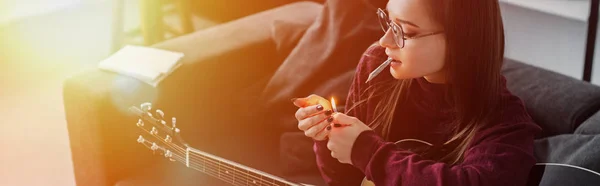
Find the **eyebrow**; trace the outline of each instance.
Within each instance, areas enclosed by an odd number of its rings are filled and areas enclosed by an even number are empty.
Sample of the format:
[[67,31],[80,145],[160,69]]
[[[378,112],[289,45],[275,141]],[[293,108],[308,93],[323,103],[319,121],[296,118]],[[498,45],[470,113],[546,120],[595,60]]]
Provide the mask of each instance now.
[[[421,28],[419,26],[409,21],[403,20],[398,18],[394,19],[398,22],[406,24],[413,26],[417,28]],[[387,13],[389,18],[389,14],[390,14],[387,8],[387,5],[385,10]]]
[[401,23],[407,24],[413,26],[417,28],[421,28],[419,26],[409,21],[404,20],[397,18],[395,20]]

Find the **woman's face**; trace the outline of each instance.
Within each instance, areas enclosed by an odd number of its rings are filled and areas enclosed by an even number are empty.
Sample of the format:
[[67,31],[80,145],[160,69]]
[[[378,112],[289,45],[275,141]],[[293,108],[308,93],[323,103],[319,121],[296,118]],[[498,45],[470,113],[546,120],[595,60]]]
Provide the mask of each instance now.
[[[403,79],[425,77],[429,82],[438,83],[445,83],[445,77],[443,68],[445,55],[445,41],[444,34],[439,34],[412,39],[405,40],[404,44],[404,48],[400,49],[394,40],[394,34],[390,28],[379,41],[380,45],[386,48],[386,54],[394,60],[390,66],[390,72],[395,79]],[[426,0],[390,0],[387,5],[387,13],[390,20],[401,26],[405,34],[404,38],[423,35],[443,30],[442,25],[436,22],[432,13]]]

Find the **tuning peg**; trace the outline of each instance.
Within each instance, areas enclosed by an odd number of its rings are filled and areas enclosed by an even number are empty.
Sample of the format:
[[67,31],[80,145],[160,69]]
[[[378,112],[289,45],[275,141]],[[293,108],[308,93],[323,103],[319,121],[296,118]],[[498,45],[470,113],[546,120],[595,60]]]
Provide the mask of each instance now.
[[159,109],[158,108],[155,112],[158,118],[156,118],[160,120],[164,119],[164,115],[165,115],[163,111]]
[[166,125],[166,121],[164,121],[164,115],[165,115],[163,111],[159,109],[158,108],[155,112],[157,116],[157,118],[160,122],[161,124]]
[[154,151],[156,151],[159,147],[156,143],[152,143],[152,145],[150,149]]
[[170,150],[166,150],[164,156],[167,158],[171,158],[172,156],[172,152]]
[[166,135],[165,140],[165,142],[169,142],[168,143],[172,142],[172,138],[168,135]]
[[174,117],[172,117],[172,128],[176,128],[176,118]]
[[142,135],[140,135],[137,140],[138,143],[144,143],[145,141],[145,140]]
[[144,125],[144,123],[142,119],[138,119],[138,121],[136,125],[139,127],[145,126]]
[[149,112],[152,108],[152,104],[148,102],[144,103],[143,102],[140,106],[141,110],[145,112]]
[[153,136],[154,135],[158,134],[158,130],[154,127],[153,127],[150,132]]

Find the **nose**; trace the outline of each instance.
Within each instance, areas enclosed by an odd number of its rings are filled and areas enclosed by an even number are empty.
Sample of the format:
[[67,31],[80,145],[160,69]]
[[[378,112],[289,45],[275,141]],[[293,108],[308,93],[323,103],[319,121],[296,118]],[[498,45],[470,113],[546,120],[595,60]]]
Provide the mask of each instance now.
[[380,47],[381,46],[387,48],[392,48],[394,49],[398,47],[396,44],[396,42],[394,40],[394,35],[390,27],[385,33],[379,40]]

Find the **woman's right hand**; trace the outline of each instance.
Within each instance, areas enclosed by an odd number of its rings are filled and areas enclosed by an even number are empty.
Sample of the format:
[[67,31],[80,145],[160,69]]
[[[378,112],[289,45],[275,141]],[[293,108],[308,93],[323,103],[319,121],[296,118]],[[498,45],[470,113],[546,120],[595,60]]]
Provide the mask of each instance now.
[[310,137],[318,141],[326,140],[331,128],[330,123],[334,120],[331,116],[333,113],[332,109],[330,102],[326,99],[314,94],[304,98],[296,98],[292,99],[293,104],[299,108],[295,114],[295,116],[298,121],[298,128],[303,131],[307,137]]

